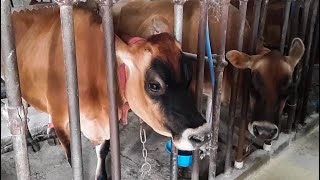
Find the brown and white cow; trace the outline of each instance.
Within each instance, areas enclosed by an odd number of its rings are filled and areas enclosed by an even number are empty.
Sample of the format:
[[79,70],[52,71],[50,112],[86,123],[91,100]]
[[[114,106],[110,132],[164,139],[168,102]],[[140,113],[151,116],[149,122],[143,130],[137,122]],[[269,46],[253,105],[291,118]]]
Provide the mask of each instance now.
[[[259,48],[260,54],[251,56],[241,52],[235,51],[237,48],[238,30],[240,26],[240,15],[238,9],[231,5],[229,5],[229,13],[226,46],[227,54],[227,58],[232,65],[241,69],[250,68],[252,73],[250,96],[250,101],[253,118],[248,128],[252,135],[257,136],[268,141],[275,139],[278,135],[278,115],[282,110],[291,87],[292,83],[292,74],[294,69],[304,52],[304,47],[303,42],[299,39],[295,39],[292,43],[289,56],[283,56],[277,51],[271,51],[265,48]],[[167,0],[161,1],[140,1],[138,0],[125,3],[115,11],[114,20],[116,31],[134,36],[146,37],[150,35],[162,32],[167,32],[173,34],[173,22],[174,15],[172,2]],[[195,0],[189,0],[184,5],[183,29],[182,50],[188,52],[197,53],[199,16],[199,1]],[[212,48],[213,52],[218,52],[218,47],[219,37],[217,36],[220,23],[215,19],[219,14],[213,9],[209,7],[209,24]],[[222,90],[222,102],[228,103],[230,96],[230,91],[232,75],[231,70],[231,64],[225,68]],[[206,65],[205,72],[205,82],[204,93],[208,95],[212,95],[208,65]],[[250,26],[246,22],[244,34],[244,52],[248,51],[248,44],[250,41]],[[193,80],[192,84],[193,88],[195,83]]]
[[[185,73],[181,67],[184,57],[179,45],[172,36],[167,33],[162,33],[131,43],[127,44],[115,35],[115,45],[117,60],[117,68],[125,64],[126,87],[122,93],[119,88],[116,92],[118,102],[119,118],[122,118],[122,107],[127,101],[133,112],[160,134],[171,137],[177,148],[184,150],[192,150],[200,146],[209,140],[210,127],[195,107],[191,94],[188,90],[188,81],[185,77]],[[19,73],[22,97],[31,105],[41,111],[46,112],[50,115],[58,137],[63,146],[69,161],[71,156],[70,147],[70,137],[64,65],[59,8],[43,9],[13,13],[12,18],[15,33]],[[104,42],[104,36],[101,26],[101,18],[91,11],[82,7],[75,7],[74,12],[74,21],[76,53],[79,91],[81,131],[93,144],[97,145],[98,162],[103,162],[108,152],[110,134],[108,110],[110,107],[108,102]],[[99,163],[100,165],[97,169],[96,177],[106,179],[104,163]],[[123,83],[121,77],[117,83]]]

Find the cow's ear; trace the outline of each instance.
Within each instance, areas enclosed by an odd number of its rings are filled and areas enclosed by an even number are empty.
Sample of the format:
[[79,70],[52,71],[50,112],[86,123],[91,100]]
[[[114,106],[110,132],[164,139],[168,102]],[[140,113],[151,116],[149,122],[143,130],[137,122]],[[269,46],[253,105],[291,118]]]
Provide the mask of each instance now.
[[302,57],[305,51],[305,47],[303,42],[300,38],[296,38],[292,40],[291,46],[289,52],[289,56],[286,56],[286,61],[288,62],[292,69],[293,70]]
[[115,34],[115,44],[116,58],[120,61],[122,62],[130,69],[134,67],[133,58],[132,53],[131,53],[128,45],[117,36]]
[[257,57],[257,55],[255,56],[251,56],[245,53],[237,51],[238,50],[232,50],[228,52],[227,51],[226,57],[230,62],[231,64],[237,68],[242,69],[251,68],[255,61],[256,61]]

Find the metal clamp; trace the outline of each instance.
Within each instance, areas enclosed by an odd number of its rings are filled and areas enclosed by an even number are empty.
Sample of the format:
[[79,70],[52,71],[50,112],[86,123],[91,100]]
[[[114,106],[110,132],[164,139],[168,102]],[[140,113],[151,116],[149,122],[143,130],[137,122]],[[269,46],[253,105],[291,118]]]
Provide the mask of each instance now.
[[23,130],[24,131],[26,119],[24,108],[23,106],[13,107],[8,106],[7,108],[8,110],[8,115],[9,119],[8,123],[10,130],[11,134],[13,135],[17,135],[22,134]]

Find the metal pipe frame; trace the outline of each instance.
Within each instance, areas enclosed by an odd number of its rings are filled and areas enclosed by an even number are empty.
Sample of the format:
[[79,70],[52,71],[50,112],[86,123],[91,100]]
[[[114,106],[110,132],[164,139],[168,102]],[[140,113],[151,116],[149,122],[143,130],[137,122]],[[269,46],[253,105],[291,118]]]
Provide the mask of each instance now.
[[259,28],[258,37],[262,42],[264,39],[264,30],[265,24],[267,13],[268,6],[269,2],[269,0],[263,0],[262,2],[261,11],[260,19]]
[[301,112],[300,119],[303,120],[306,118],[307,114],[307,107],[309,96],[310,91],[312,91],[312,86],[311,88],[312,80],[313,70],[315,58],[316,58],[316,54],[320,52],[318,51],[319,39],[319,11],[318,13],[317,22],[315,30],[315,38],[312,39],[313,43],[312,42],[313,49],[311,53],[312,53],[310,60],[308,63],[308,71],[306,75],[306,80],[305,87],[303,93],[302,107]]
[[116,63],[115,47],[114,32],[113,22],[112,9],[111,8],[113,4],[113,0],[99,0],[102,19],[105,42],[105,51],[106,57],[107,75],[106,79],[108,88],[108,94],[110,106],[109,110],[110,130],[110,140],[111,162],[112,162],[111,167],[111,172],[112,180],[120,180],[121,178],[120,150],[119,133],[117,101],[116,98],[116,92],[117,88],[115,71]]
[[9,0],[1,0],[1,43],[2,57],[5,67],[6,91],[7,89],[9,126],[12,137],[14,152],[15,162],[15,166],[18,180],[30,180],[30,170],[28,156],[26,137],[26,127],[27,123],[24,108],[22,104],[18,70],[17,57],[16,53],[14,32],[12,28],[11,9],[11,5]]
[[285,11],[284,22],[282,27],[281,40],[280,50],[283,55],[284,53],[284,51],[286,40],[288,27],[289,19],[290,12],[292,0],[287,0],[286,3]]
[[300,118],[302,118],[301,114],[303,102],[303,97],[306,90],[306,81],[311,78],[309,77],[307,77],[308,70],[309,68],[309,64],[311,52],[312,45],[314,32],[317,18],[319,2],[318,0],[315,0],[313,5],[312,18],[311,16],[310,28],[308,34],[308,38],[306,42],[308,43],[306,49],[307,49],[305,57],[303,62],[301,78],[300,85],[299,83],[300,89],[299,97],[298,101],[296,115],[296,119],[297,124],[298,122],[303,123],[304,121],[305,120]]
[[[288,115],[288,121],[287,119],[288,124],[288,128],[287,133],[291,133],[293,125],[294,125],[295,129],[297,127],[296,114],[298,98],[298,86],[300,82],[301,76],[302,67],[303,63],[302,63],[306,53],[305,53],[302,59],[296,66],[293,75],[294,91],[290,96],[288,100],[287,105],[289,106]],[[304,0],[303,11],[303,20],[302,32],[299,36],[304,42],[305,44],[305,34],[307,27],[308,17],[311,0]]]
[[70,144],[71,152],[71,160],[73,175],[73,179],[78,180],[83,180],[83,165],[82,156],[81,137],[79,102],[78,84],[77,73],[76,53],[75,44],[74,30],[73,11],[73,0],[61,0],[57,1],[60,7],[60,14],[61,24],[62,38],[64,58],[66,77],[66,84],[68,99],[68,104],[70,135],[71,140]]
[[[239,70],[235,68],[233,68],[233,79],[231,89],[231,94],[229,110],[229,118],[227,134],[227,144],[225,162],[225,168],[224,173],[225,175],[229,175],[232,173],[232,169],[231,165],[232,161],[231,159],[232,151],[232,145],[234,126],[236,107],[238,90],[237,92],[238,86],[238,82],[240,81],[239,77]],[[242,52],[243,46],[243,39],[246,16],[247,6],[248,0],[239,0],[240,18],[240,25],[238,37],[238,50]]]
[[255,53],[254,52],[256,47],[257,42],[257,38],[259,26],[260,13],[262,0],[255,0],[254,3],[254,17],[252,29],[252,33],[250,45],[249,50],[251,55]]
[[[183,24],[183,6],[186,1],[187,0],[173,0],[174,6],[174,35],[177,41],[182,44],[182,40]],[[178,150],[172,143],[171,147],[170,162],[170,176],[171,180],[177,180],[178,178],[178,166],[177,162],[178,156]]]
[[[206,25],[208,10],[208,5],[207,0],[200,0],[200,15],[199,19],[198,40],[197,55],[198,63],[196,89],[196,105],[199,112],[201,112],[202,108],[202,98],[204,75],[205,55],[205,39]],[[199,154],[199,149],[193,150],[193,154],[192,159],[193,157],[192,169],[191,180],[198,180],[199,178],[199,163],[200,159]]]
[[[240,18],[240,26],[238,38],[238,50],[241,51],[243,50],[243,42],[244,30],[246,19],[247,6],[248,0],[239,0]],[[236,162],[240,163],[241,161],[242,163],[242,151],[244,148],[245,132],[246,128],[245,125],[245,121],[242,121],[240,122],[239,131],[238,150],[236,156]],[[231,108],[233,112],[229,114],[233,115],[233,119],[235,117],[236,105],[234,105],[234,107],[233,108],[229,107]],[[239,87],[238,84],[240,81],[241,80],[239,75],[238,75],[236,83],[233,85],[238,85],[235,87]],[[238,93],[236,91],[234,96],[237,96]],[[234,103],[235,104],[236,104],[236,100],[235,98]],[[229,154],[230,158],[231,156],[231,152]],[[227,168],[225,166],[225,172]],[[232,146],[232,141],[231,143],[231,148]],[[240,153],[240,158],[238,158],[239,156]],[[231,99],[231,103],[232,105],[232,101]],[[226,157],[226,161],[227,163],[227,159]],[[232,134],[231,138],[233,136]],[[230,143],[229,141],[228,144]]]
[[[297,75],[297,70],[295,70],[299,68],[296,67],[294,72],[293,75],[294,88],[294,92],[290,95],[288,100],[287,101],[288,110],[287,127],[286,133],[290,134],[292,132],[292,128],[294,121],[296,106],[296,101],[295,97],[297,92],[297,88],[296,84],[298,76]],[[292,2],[293,6],[294,6],[292,12],[290,19],[292,19],[293,20],[291,25],[289,37],[289,42],[291,42],[294,38],[298,36],[299,24],[299,20],[300,9],[302,2],[302,0],[297,0]],[[289,50],[288,48],[285,54],[287,54]],[[299,66],[299,65],[300,64],[296,65]]]
[[220,34],[216,36],[220,37],[218,42],[216,42],[219,46],[218,51],[216,57],[217,61],[216,72],[216,84],[214,87],[213,99],[212,116],[212,131],[210,143],[209,169],[208,179],[211,180],[215,179],[216,173],[216,166],[218,143],[219,126],[220,118],[221,97],[221,93],[224,67],[225,69],[227,62],[225,59],[226,36],[227,32],[228,12],[229,10],[230,0],[221,0],[220,3],[221,15],[219,18],[222,25],[218,26]]

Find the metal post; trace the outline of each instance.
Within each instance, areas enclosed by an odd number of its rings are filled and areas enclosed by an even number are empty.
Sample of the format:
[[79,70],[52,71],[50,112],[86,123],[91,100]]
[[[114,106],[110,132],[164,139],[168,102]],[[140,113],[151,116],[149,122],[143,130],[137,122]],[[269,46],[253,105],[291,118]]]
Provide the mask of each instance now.
[[29,165],[27,148],[26,135],[26,118],[21,98],[21,93],[19,81],[18,69],[15,42],[14,32],[12,28],[11,9],[10,0],[1,0],[1,42],[2,58],[4,63],[5,69],[5,78],[7,82],[5,83],[7,92],[8,104],[8,118],[10,131],[12,135],[13,146],[15,158],[15,166],[18,180],[30,180],[30,169]]
[[257,42],[257,39],[259,24],[261,4],[262,0],[255,0],[254,3],[254,17],[252,29],[252,33],[250,47],[249,49],[251,50],[251,56],[254,52],[253,51],[255,50]]
[[216,174],[216,162],[217,158],[218,140],[219,128],[220,116],[221,98],[221,94],[223,74],[224,69],[227,64],[225,58],[226,36],[227,30],[228,14],[230,2],[230,0],[221,0],[219,5],[220,5],[221,12],[221,16],[219,17],[221,24],[217,27],[219,28],[218,32],[222,34],[220,34],[216,35],[221,38],[216,42],[219,46],[216,58],[217,58],[216,75],[216,84],[214,88],[213,100],[212,115],[212,138],[210,141],[210,145],[209,170],[209,180],[213,180],[215,178]]
[[304,119],[301,119],[301,115],[303,100],[303,96],[305,89],[306,91],[305,86],[307,79],[309,79],[312,77],[307,77],[307,74],[309,67],[308,68],[310,58],[311,50],[313,39],[314,31],[317,18],[319,1],[317,0],[315,0],[314,3],[312,15],[311,20],[310,28],[308,34],[308,38],[306,42],[308,42],[306,50],[307,50],[305,56],[303,63],[302,69],[301,80],[300,85],[299,83],[300,89],[300,94],[298,106],[296,115],[297,123],[299,119],[299,121],[303,123]]
[[301,118],[299,118],[303,120],[306,118],[307,112],[307,107],[309,96],[310,91],[312,91],[311,87],[312,81],[313,70],[315,58],[317,57],[317,53],[319,54],[318,48],[319,46],[319,15],[318,13],[317,24],[315,30],[315,38],[313,38],[313,45],[312,57],[310,58],[308,71],[306,77],[306,84],[305,88],[303,92],[303,100],[301,114]]
[[[202,99],[203,85],[204,75],[205,55],[205,38],[206,26],[208,5],[207,0],[200,0],[200,15],[199,19],[198,38],[197,56],[198,62],[197,76],[196,89],[196,103],[198,111],[201,112],[202,108]],[[192,169],[191,180],[198,180],[199,178],[199,163],[200,159],[199,154],[199,149],[197,149],[193,151],[193,158]]]
[[267,13],[268,6],[269,0],[263,0],[262,2],[261,13],[259,27],[258,38],[263,41],[264,40],[263,36],[264,38],[264,29]]
[[111,159],[112,165],[111,169],[112,179],[115,180],[120,180],[121,178],[120,152],[119,134],[118,117],[118,106],[116,98],[116,79],[114,67],[116,66],[115,45],[114,38],[113,17],[111,8],[113,4],[113,0],[100,0],[100,8],[102,17],[104,36],[105,34],[105,48],[107,71],[107,77],[108,94],[110,106],[109,110],[110,130],[110,141]]
[[79,103],[78,83],[77,74],[76,53],[75,44],[73,14],[73,0],[62,0],[57,2],[60,7],[60,14],[61,24],[62,38],[64,58],[66,77],[66,81],[68,100],[69,124],[71,137],[71,141],[70,145],[71,149],[71,161],[73,173],[73,179],[79,180],[83,180],[83,165],[82,156],[80,124]]
[[[231,100],[229,108],[229,113],[230,119],[228,127],[228,128],[227,149],[225,161],[225,174],[227,175],[231,174],[232,170],[231,165],[232,142],[233,138],[233,134],[235,115],[237,98],[237,94],[238,94],[237,90],[238,84],[240,80],[239,72],[240,71],[235,68],[233,68],[234,74],[233,84],[231,88]],[[247,6],[248,0],[239,0],[240,18],[240,27],[238,37],[238,50],[242,52],[243,46],[243,40],[246,17]]]
[[[297,1],[293,1],[293,11],[291,15],[290,19],[292,19],[292,22],[290,30],[289,42],[291,42],[298,34],[299,27],[299,23],[298,19],[299,17],[302,0],[295,0]],[[288,101],[287,99],[288,112],[287,125],[287,129],[286,133],[288,133],[290,134],[292,130],[292,127],[295,115],[296,105],[296,101],[295,97],[297,92],[296,88],[298,87],[295,85],[294,85],[295,90],[294,91],[289,97]],[[296,83],[297,81],[298,76],[297,75],[297,67],[296,67],[294,72],[293,75],[293,82]],[[289,50],[287,48],[286,55]],[[299,62],[298,64],[297,66],[299,66]]]
[[285,11],[284,22],[282,28],[281,41],[280,50],[282,54],[284,54],[284,50],[287,34],[288,27],[289,17],[291,6],[292,0],[287,0],[286,3]]
[[[174,6],[174,35],[177,41],[181,43],[182,45],[182,40],[183,22],[183,4],[187,1],[185,0],[173,0]],[[171,168],[170,174],[171,180],[177,180],[178,178],[178,166],[177,162],[178,156],[178,149],[174,146],[173,142],[171,146],[170,163],[170,170]]]

